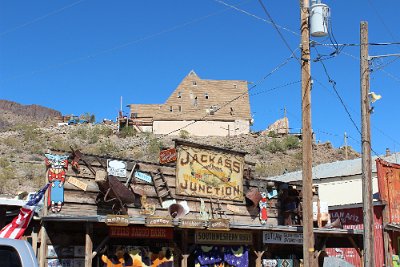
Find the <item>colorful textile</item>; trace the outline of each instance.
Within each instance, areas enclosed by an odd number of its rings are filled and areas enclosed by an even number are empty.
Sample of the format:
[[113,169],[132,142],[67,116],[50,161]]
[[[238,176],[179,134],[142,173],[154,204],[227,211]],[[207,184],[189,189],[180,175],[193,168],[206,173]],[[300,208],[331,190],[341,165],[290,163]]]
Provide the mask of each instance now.
[[248,255],[248,251],[247,247],[243,246],[233,246],[231,247],[225,247],[224,256],[224,261],[229,264],[235,267],[248,267],[248,260],[249,262]]
[[34,214],[35,209],[43,197],[49,185],[50,184],[46,184],[43,188],[30,197],[29,201],[23,206],[21,207],[20,212],[17,217],[14,218],[12,222],[5,226],[0,232],[0,237],[3,238],[20,239],[24,233],[30,222],[30,221]]
[[195,251],[195,266],[198,267],[221,266],[224,266],[224,262],[228,264],[235,267],[248,267],[249,256],[248,253],[248,248],[245,246],[227,246],[223,247],[213,246],[198,246]]

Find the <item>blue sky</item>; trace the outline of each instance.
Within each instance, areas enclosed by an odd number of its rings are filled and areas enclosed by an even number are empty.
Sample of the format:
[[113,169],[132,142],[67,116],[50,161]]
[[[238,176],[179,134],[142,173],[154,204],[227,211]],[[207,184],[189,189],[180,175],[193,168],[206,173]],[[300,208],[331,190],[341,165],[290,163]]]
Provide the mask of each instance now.
[[[64,114],[94,113],[98,119],[116,117],[122,96],[124,105],[132,103],[163,103],[184,77],[193,69],[203,79],[236,79],[249,81],[251,108],[255,122],[253,127],[254,131],[262,130],[282,116],[285,107],[293,133],[301,129],[300,69],[299,64],[294,58],[265,79],[263,78],[287,59],[291,53],[274,27],[270,23],[259,2],[254,0],[152,1],[107,1],[103,0],[57,1],[10,1],[0,0],[0,98],[15,101],[24,104],[38,104],[59,110]],[[318,141],[331,141],[336,148],[344,144],[344,131],[349,135],[348,144],[360,152],[360,135],[352,121],[360,128],[360,87],[359,46],[345,47],[337,56],[323,61],[331,79],[336,82],[336,87],[344,106],[334,91],[320,61],[312,62],[311,70],[314,81],[312,93],[312,125]],[[360,20],[369,21],[369,42],[400,42],[400,35],[398,31],[400,4],[398,0],[339,1],[325,0],[331,9],[331,21],[332,31],[337,43],[359,43]],[[400,78],[399,68],[400,62],[397,57],[375,59],[372,63],[371,90],[382,95],[382,99],[374,104],[374,112],[371,117],[373,154],[382,154],[387,146],[393,151],[400,151],[400,125],[397,121]],[[265,6],[275,22],[282,27],[280,31],[291,48],[299,56],[299,1],[264,1]],[[400,45],[370,46],[370,55],[400,53]],[[317,46],[317,50],[312,49],[312,58],[333,53],[333,46]],[[319,43],[332,44],[330,38],[315,38]]]

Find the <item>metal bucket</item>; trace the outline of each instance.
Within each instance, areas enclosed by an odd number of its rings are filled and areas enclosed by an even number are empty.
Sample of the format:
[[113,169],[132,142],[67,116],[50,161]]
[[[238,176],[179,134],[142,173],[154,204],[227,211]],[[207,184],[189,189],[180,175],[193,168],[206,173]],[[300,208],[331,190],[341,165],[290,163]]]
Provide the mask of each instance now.
[[246,204],[248,204],[248,206],[258,206],[260,201],[262,197],[261,194],[257,188],[251,188],[248,192],[247,191],[245,196],[246,198]]

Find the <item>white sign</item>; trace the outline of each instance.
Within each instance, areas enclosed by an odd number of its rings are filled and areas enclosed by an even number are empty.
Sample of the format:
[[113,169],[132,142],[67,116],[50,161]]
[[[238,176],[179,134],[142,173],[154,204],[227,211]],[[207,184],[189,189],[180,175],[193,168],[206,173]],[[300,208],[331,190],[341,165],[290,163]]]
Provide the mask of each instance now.
[[280,232],[264,231],[263,234],[263,243],[266,244],[288,244],[303,245],[303,233]]
[[136,172],[134,173],[135,177],[139,179],[148,183],[152,184],[152,177],[149,175],[138,171],[134,171]]
[[107,171],[109,175],[126,178],[127,174],[126,169],[127,164],[123,161],[113,160],[107,160]]

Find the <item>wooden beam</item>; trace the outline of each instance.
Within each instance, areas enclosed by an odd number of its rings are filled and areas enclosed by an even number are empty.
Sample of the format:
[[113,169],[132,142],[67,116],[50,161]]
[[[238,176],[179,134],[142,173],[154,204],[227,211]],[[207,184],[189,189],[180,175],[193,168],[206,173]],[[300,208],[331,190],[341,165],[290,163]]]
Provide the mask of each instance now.
[[37,256],[38,240],[38,238],[37,227],[33,227],[31,237],[32,235],[32,247],[35,254]]
[[85,244],[85,267],[92,267],[92,253],[93,247],[93,224],[91,223],[86,223],[86,227]]

